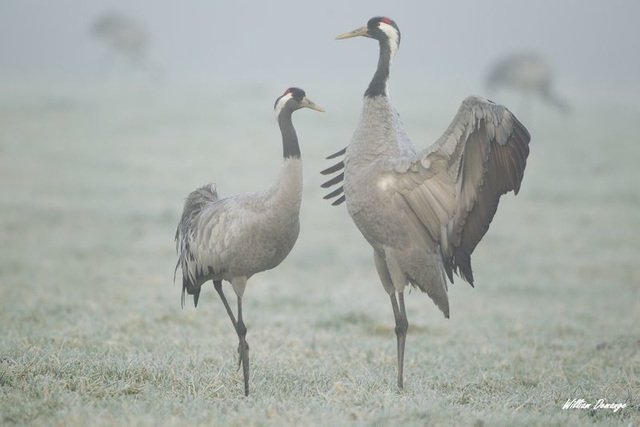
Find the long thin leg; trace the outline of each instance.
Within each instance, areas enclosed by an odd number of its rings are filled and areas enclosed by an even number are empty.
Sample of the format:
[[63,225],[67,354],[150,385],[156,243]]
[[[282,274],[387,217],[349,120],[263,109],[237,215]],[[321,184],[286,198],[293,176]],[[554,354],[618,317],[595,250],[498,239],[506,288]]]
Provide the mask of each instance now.
[[249,347],[246,340],[247,329],[243,321],[242,314],[242,297],[238,296],[237,300],[238,302],[238,318],[236,331],[237,331],[239,339],[239,356],[243,368],[244,384],[245,396],[249,396]]
[[400,303],[399,306],[394,292],[390,296],[392,306],[396,325],[395,330],[397,337],[398,367],[398,389],[403,390],[403,374],[404,352],[406,339],[406,335],[408,328],[408,323],[405,309],[403,292],[398,292]]
[[[402,334],[401,332],[399,348],[400,352],[400,357],[402,361],[402,366],[403,366],[405,347],[406,337],[408,330],[409,325],[405,308],[404,297],[404,292],[399,292],[400,315],[401,315],[400,323]],[[400,387],[402,390],[402,385]],[[402,370],[401,373],[402,376]]]
[[214,286],[221,299],[237,333],[239,338],[239,345],[238,350],[239,356],[238,365],[243,367],[244,384],[245,392],[245,396],[249,396],[249,359],[248,352],[249,348],[246,339],[247,329],[242,319],[242,298],[238,296],[238,319],[237,321],[224,294],[221,281],[214,281]]
[[222,282],[220,281],[214,281],[214,286],[222,301],[231,320],[235,330],[237,331],[237,323],[234,315],[230,307],[222,289]]

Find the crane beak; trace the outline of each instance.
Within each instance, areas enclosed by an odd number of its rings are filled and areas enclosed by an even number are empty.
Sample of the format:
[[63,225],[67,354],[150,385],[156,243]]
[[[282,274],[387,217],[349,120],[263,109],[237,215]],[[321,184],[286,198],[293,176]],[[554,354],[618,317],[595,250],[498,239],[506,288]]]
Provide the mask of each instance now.
[[364,26],[362,27],[350,32],[342,34],[336,37],[336,40],[351,38],[359,36],[370,37],[368,33],[368,26]]
[[316,111],[322,112],[326,111],[321,107],[317,105],[306,97],[304,97],[301,102],[301,106],[304,107],[312,109]]

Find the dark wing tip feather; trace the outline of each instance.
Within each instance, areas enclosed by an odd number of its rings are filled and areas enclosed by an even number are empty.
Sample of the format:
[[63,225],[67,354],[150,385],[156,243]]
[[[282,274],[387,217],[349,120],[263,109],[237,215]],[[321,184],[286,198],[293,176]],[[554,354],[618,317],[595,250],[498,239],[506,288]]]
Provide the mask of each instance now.
[[331,199],[343,193],[343,187],[341,186],[336,190],[330,193],[322,198],[326,200]]
[[328,188],[343,181],[344,176],[344,172],[343,172],[326,182],[322,184],[321,185],[322,188]]
[[195,290],[193,295],[194,301],[194,307],[198,308],[197,307],[199,299],[199,295],[200,295],[201,288],[200,287]]
[[346,152],[346,147],[341,150],[333,154],[326,157],[327,160],[330,160],[345,154]]
[[187,278],[183,278],[183,286],[181,296],[181,308],[184,308],[186,296],[186,294],[193,295],[194,303],[194,307],[197,307],[201,290],[201,286],[194,286]]
[[338,171],[344,168],[344,163],[345,162],[341,161],[340,162],[320,172],[323,175],[328,175]]
[[444,266],[446,274],[449,279],[451,283],[454,283],[453,269],[452,258],[443,256]]
[[208,279],[208,276],[200,276],[196,278],[196,283],[192,282],[187,276],[183,276],[183,284],[181,296],[181,307],[184,308],[185,302],[186,294],[193,295],[194,301],[194,307],[197,307],[201,290],[201,284]]
[[339,199],[335,200],[332,204],[333,206],[337,206],[345,202],[346,198],[343,194]]
[[458,275],[465,281],[474,287],[474,280],[472,268],[471,263],[471,252],[464,249],[458,246],[455,251],[453,262],[453,268],[457,275]]
[[[346,199],[343,193],[345,187],[341,186],[324,197],[325,201],[341,194],[343,195],[332,203],[334,207],[344,202]],[[341,183],[344,179],[344,171],[320,185],[323,188],[328,188]],[[344,159],[336,164],[320,172],[323,175],[329,175],[335,173],[344,169],[345,166]],[[327,157],[328,160],[344,155],[347,149],[346,147]]]
[[185,298],[185,294],[186,288],[183,283],[183,286],[181,294],[181,308],[184,309]]
[[529,153],[530,153],[529,144],[531,137],[527,129],[514,117],[516,122],[512,136],[514,150],[520,161],[519,175],[517,178],[517,183],[514,187],[514,194],[518,194],[524,175],[524,171]]

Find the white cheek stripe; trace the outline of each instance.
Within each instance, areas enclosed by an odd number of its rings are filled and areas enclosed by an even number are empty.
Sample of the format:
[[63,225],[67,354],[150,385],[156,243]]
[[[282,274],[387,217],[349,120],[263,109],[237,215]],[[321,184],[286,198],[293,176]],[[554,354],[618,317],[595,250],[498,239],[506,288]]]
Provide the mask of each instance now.
[[288,100],[293,98],[293,94],[292,93],[288,93],[280,98],[278,102],[275,107],[274,111],[276,116],[280,116],[279,115],[282,109]]
[[397,51],[399,46],[398,33],[396,29],[391,25],[384,22],[380,22],[379,27],[388,37],[390,41],[391,57],[392,58],[394,57]]

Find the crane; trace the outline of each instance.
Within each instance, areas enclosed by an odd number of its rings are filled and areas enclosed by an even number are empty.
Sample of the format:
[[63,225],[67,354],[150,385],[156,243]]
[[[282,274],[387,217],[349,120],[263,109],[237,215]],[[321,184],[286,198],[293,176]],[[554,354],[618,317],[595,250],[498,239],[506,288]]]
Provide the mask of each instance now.
[[121,58],[132,65],[146,72],[153,71],[147,57],[147,52],[149,44],[149,38],[146,29],[136,20],[126,15],[115,12],[106,12],[98,17],[91,27],[92,34],[104,41],[110,49],[114,66],[117,58]]
[[[302,195],[302,169],[301,156],[297,135],[292,123],[292,112],[302,108],[308,108],[318,111],[325,111],[307,98],[302,88],[288,88],[275,102],[274,109],[282,135],[283,161],[279,176],[275,183],[262,192],[246,193],[219,199],[215,185],[209,184],[201,187],[190,193],[184,203],[184,208],[175,236],[178,259],[176,270],[181,267],[183,283],[181,303],[184,307],[185,292],[193,297],[196,308],[202,285],[211,279],[239,338],[239,364],[243,369],[245,397],[249,395],[249,349],[246,339],[247,329],[243,320],[242,301],[247,281],[256,273],[272,269],[280,264],[293,248],[299,233],[299,217]],[[237,298],[237,319],[229,305],[222,288],[222,281],[230,282]]]
[[509,191],[519,192],[529,150],[530,134],[508,109],[476,95],[466,98],[446,131],[433,145],[421,151],[416,151],[389,99],[388,88],[390,65],[400,45],[401,35],[397,24],[388,17],[374,17],[364,26],[336,38],[344,39],[362,36],[379,41],[379,56],[377,68],[364,96],[360,119],[349,145],[328,158],[344,157],[339,162],[323,171],[325,175],[338,174],[322,185],[325,189],[338,185],[325,199],[337,198],[332,204],[338,205],[346,201],[347,210],[360,231],[373,248],[375,266],[383,286],[389,296],[394,316],[398,358],[398,389],[403,390],[403,373],[404,353],[408,323],[404,300],[404,290],[409,285],[426,293],[448,319],[449,310],[447,277],[453,284],[453,272],[473,286],[474,280],[471,265],[471,254],[488,229],[497,208],[500,196]]
[[567,114],[570,110],[569,106],[566,101],[559,97],[553,90],[553,74],[550,66],[543,58],[536,54],[527,52],[522,52],[509,55],[497,61],[490,70],[487,77],[487,89],[492,90],[501,87],[511,88],[522,93],[525,101],[525,106],[528,109],[532,95],[536,94],[543,100],[555,107],[561,112]]

